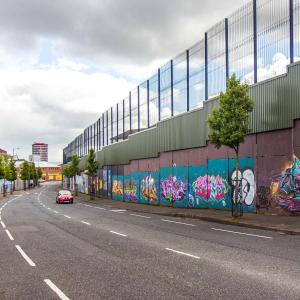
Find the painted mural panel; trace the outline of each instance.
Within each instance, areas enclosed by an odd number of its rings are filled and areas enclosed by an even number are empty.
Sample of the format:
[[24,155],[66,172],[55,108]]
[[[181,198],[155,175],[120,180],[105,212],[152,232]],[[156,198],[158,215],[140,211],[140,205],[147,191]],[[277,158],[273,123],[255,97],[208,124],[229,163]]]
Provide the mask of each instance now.
[[162,168],[160,171],[160,204],[167,206],[175,206],[180,207],[188,205],[188,169],[185,167],[178,167],[174,168]]
[[277,207],[281,208],[291,213],[300,212],[300,163],[299,159],[295,157],[293,163],[284,171],[283,171],[281,175],[275,176],[272,180],[271,187],[270,187],[272,199],[275,203]]
[[[243,210],[246,212],[255,212],[256,208],[254,200],[255,200],[256,188],[255,176],[253,171],[254,169],[254,158],[240,158],[239,161],[239,171],[238,175],[241,180],[241,186],[242,192],[241,196],[243,205]],[[235,159],[230,159],[229,162],[229,166],[231,185],[232,190],[234,190],[232,182],[236,177],[235,172]],[[234,195],[231,196],[234,197]]]
[[138,203],[139,201],[139,173],[133,173],[129,176],[124,176],[124,200],[127,202],[131,202]]
[[104,169],[102,171],[102,195],[105,196],[107,195],[107,171],[108,170]]
[[111,169],[108,169],[107,172],[107,194],[108,198],[111,198],[112,196],[112,174]]
[[112,179],[112,197],[114,200],[123,201],[123,176],[113,176]]
[[155,172],[151,173],[152,172],[142,172],[144,173],[140,173],[140,203],[145,203],[155,205],[159,204],[159,173]]

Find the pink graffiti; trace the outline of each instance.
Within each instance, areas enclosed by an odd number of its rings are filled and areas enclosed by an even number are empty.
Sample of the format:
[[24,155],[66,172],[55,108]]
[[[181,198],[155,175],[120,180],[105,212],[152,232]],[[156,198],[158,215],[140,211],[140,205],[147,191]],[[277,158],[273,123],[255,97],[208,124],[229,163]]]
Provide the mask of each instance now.
[[220,176],[214,176],[206,175],[202,177],[199,177],[194,181],[192,185],[196,196],[197,196],[204,200],[215,200],[219,201],[224,199],[229,190],[229,187],[227,181]]
[[161,181],[161,193],[163,198],[168,201],[172,204],[177,201],[182,201],[187,191],[187,183],[184,182],[180,180],[178,180],[176,176],[170,176],[166,179]]

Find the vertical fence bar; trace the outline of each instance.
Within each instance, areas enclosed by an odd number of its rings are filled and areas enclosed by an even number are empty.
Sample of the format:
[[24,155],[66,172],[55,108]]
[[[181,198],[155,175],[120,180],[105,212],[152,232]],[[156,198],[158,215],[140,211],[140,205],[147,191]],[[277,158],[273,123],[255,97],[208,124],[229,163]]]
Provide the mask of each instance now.
[[253,0],[253,25],[254,43],[254,83],[257,83],[258,78],[257,75],[257,1],[255,0]]
[[229,77],[229,39],[228,22],[228,18],[225,18],[225,47],[226,63],[226,84],[227,86],[227,81]]
[[172,81],[174,81],[173,74],[173,60],[171,60],[170,63],[171,80],[171,115],[173,118],[174,114],[174,101],[173,86],[174,82]]
[[205,100],[209,99],[208,98],[208,36],[206,31],[205,36]]
[[131,92],[129,92],[129,108],[130,122],[130,133],[132,133],[132,113],[131,108],[132,110],[131,105]]
[[140,89],[138,85],[137,90],[138,104],[138,131],[140,131]]
[[150,101],[149,86],[149,80],[147,80],[147,126],[149,129],[150,125]]
[[125,101],[123,98],[123,120],[122,118],[123,124],[123,141],[125,138]]
[[118,143],[119,128],[119,104],[117,104],[116,108],[117,106],[117,114],[116,118],[117,116],[116,123],[116,131],[117,129],[116,136],[116,140]]
[[186,72],[187,80],[187,112],[189,112],[190,108],[190,100],[189,85],[189,50],[186,50],[186,54],[187,68]]
[[111,144],[113,144],[113,107],[111,107]]
[[294,8],[294,0],[289,0],[289,6],[290,24],[290,62],[291,64],[294,63]]
[[158,69],[158,119],[160,122],[161,118],[161,102],[160,87],[160,69]]

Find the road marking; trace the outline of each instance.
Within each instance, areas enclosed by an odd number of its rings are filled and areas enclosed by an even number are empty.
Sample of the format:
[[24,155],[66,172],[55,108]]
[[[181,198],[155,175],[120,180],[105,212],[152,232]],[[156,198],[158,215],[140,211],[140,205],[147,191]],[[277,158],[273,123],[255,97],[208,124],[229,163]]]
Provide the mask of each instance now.
[[0,222],[3,228],[4,228],[5,230],[6,226],[3,222],[2,220],[1,222]]
[[120,236],[127,237],[127,235],[117,232],[113,231],[111,231],[109,232]]
[[57,294],[60,299],[65,300],[69,300],[71,299],[67,297],[50,279],[44,279],[44,282]]
[[33,267],[37,265],[26,255],[26,254],[19,245],[16,245],[17,250],[18,250],[23,257],[28,263],[29,265]]
[[83,221],[80,222],[87,225],[92,225],[90,223]]
[[101,210],[107,210],[105,208],[99,207],[94,207]]
[[13,237],[7,229],[5,230],[7,234],[11,241],[12,240],[13,242],[14,238]]
[[65,215],[63,216],[69,219],[71,219],[71,217],[67,215]]
[[49,210],[51,210],[51,208],[46,208]]
[[129,214],[132,216],[143,218],[151,219],[151,217],[142,215],[134,214]]
[[54,213],[58,214],[59,212],[54,210]]
[[172,223],[173,223],[189,226],[194,227],[197,225],[187,223],[179,222],[165,219],[161,219],[161,221]]
[[199,258],[201,257],[197,256],[187,253],[179,251],[169,248],[165,248],[166,250],[179,254],[183,255],[197,259],[201,259]]
[[226,230],[215,228],[211,228],[212,230],[217,231],[225,232],[230,233],[242,235],[257,237],[267,239],[273,239],[273,237],[258,235],[245,233],[232,231],[228,230]]
[[123,213],[127,211],[125,210],[110,210],[113,212],[118,213]]

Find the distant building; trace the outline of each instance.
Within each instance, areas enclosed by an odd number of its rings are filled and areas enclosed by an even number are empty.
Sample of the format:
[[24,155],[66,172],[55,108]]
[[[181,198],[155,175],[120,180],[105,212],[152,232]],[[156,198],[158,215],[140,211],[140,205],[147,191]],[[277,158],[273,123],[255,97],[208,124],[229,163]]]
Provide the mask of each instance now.
[[4,150],[0,148],[0,155],[5,155],[6,156],[7,155],[7,151]]
[[36,142],[32,144],[32,154],[33,156],[38,155],[40,157],[40,161],[48,162],[48,144],[42,143],[38,143]]
[[[42,179],[46,181],[61,181],[62,179],[62,165],[59,163],[37,161],[34,161],[36,167],[40,167],[42,171]],[[15,165],[17,170],[17,173],[20,174],[21,169],[22,165],[24,162],[24,160],[18,160]]]

